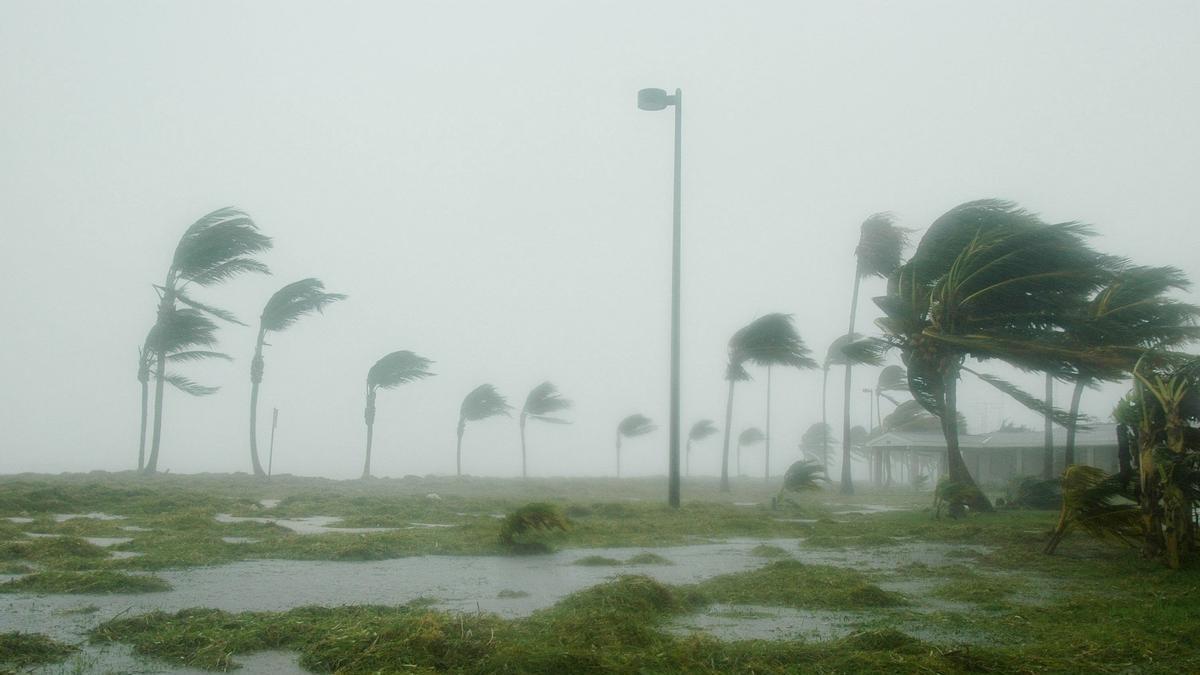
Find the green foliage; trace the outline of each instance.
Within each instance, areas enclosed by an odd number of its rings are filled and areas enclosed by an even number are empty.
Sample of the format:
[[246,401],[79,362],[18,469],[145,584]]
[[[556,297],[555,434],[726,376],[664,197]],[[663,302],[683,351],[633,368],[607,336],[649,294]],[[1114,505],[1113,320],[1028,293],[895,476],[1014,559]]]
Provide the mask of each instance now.
[[771,313],[758,318],[737,331],[731,338],[729,344],[729,358],[726,379],[736,381],[750,379],[745,367],[746,362],[763,367],[778,365],[803,369],[816,368],[817,364],[810,356],[810,351],[794,328],[791,314]]
[[553,383],[546,381],[536,386],[529,392],[522,410],[522,417],[555,424],[568,424],[567,420],[554,416],[554,414],[570,409],[573,405],[572,401],[562,396],[558,389]]
[[367,385],[369,392],[378,389],[392,389],[404,384],[419,380],[433,375],[428,369],[432,362],[408,350],[400,350],[388,354],[377,361],[368,372]]
[[490,384],[482,384],[470,392],[464,399],[460,407],[460,422],[465,421],[479,421],[493,416],[508,415],[511,408],[503,396],[499,394],[495,387]]
[[696,585],[696,593],[713,601],[736,604],[771,605],[810,609],[828,609],[841,610],[866,607],[889,607],[906,604],[901,596],[881,589],[867,580],[865,576],[855,570],[819,565],[808,565],[795,560],[780,560],[753,571],[718,576]]
[[141,593],[168,591],[171,587],[167,582],[159,578],[141,574],[135,575],[107,570],[91,570],[78,572],[60,571],[48,571],[38,572],[0,584],[0,593],[58,593],[81,594]]
[[538,502],[527,504],[507,515],[501,524],[499,538],[502,545],[515,550],[549,550],[544,538],[553,530],[567,532],[569,524],[566,518],[557,507],[551,504]]
[[1008,505],[1015,508],[1020,508],[1050,510],[1059,508],[1062,504],[1062,492],[1061,481],[1057,479],[1044,480],[1030,476],[1020,476],[1011,480],[1007,491],[1009,496]]
[[1142,535],[1140,512],[1136,504],[1126,498],[1126,489],[1119,477],[1109,475],[1097,468],[1084,465],[1072,465],[1065,470],[1061,483],[1062,503],[1059,521],[1045,548],[1047,553],[1053,553],[1070,528],[1078,527],[1094,537],[1113,540],[1129,545]]
[[718,433],[719,429],[711,419],[701,419],[693,424],[688,433],[688,440],[694,442],[703,440]]
[[946,478],[940,479],[934,490],[935,500],[935,516],[940,518],[941,510],[945,505],[951,518],[958,518],[964,516],[967,507],[979,498],[979,490],[976,485]]
[[618,433],[619,437],[636,437],[649,434],[656,430],[657,426],[647,416],[640,414],[632,414],[622,419],[618,426]]
[[274,293],[266,304],[260,317],[260,330],[277,332],[287,329],[304,316],[316,312],[321,312],[328,305],[346,298],[343,294],[325,293],[323,281],[313,278],[307,278],[284,286]]
[[828,482],[824,467],[818,463],[809,461],[797,461],[792,464],[785,473],[782,487],[782,491],[791,491],[796,492],[820,490],[823,482]]
[[24,669],[29,667],[59,662],[79,650],[76,647],[60,642],[42,634],[17,632],[2,632],[0,636],[0,668],[9,667]]
[[762,430],[757,427],[751,427],[744,429],[738,436],[738,446],[749,446],[756,445],[763,442],[766,437]]
[[909,231],[895,225],[895,217],[889,213],[883,212],[871,215],[861,225],[859,241],[855,251],[857,266],[856,272],[859,277],[886,277],[900,266],[903,251],[907,244]]

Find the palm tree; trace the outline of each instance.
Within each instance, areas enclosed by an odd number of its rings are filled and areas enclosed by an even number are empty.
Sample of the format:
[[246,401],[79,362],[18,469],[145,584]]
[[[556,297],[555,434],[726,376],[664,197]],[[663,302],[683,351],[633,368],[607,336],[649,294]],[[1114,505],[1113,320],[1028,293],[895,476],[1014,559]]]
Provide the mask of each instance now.
[[[855,250],[856,263],[847,334],[854,335],[861,279],[865,277],[888,277],[900,266],[902,254],[907,242],[908,231],[895,225],[893,216],[888,213],[877,213],[868,217],[861,225],[859,242]],[[840,491],[844,494],[853,494],[850,459],[850,407],[852,388],[852,363],[845,363],[844,368],[843,416],[843,459]]]
[[[223,282],[245,273],[268,273],[267,267],[252,256],[272,248],[271,239],[261,234],[249,216],[235,208],[223,208],[205,215],[186,230],[177,245],[163,286],[155,286],[160,298],[156,318],[156,326],[168,325],[177,311],[177,303],[224,320],[239,323],[230,313],[198,301],[189,294],[189,286],[205,287]],[[164,343],[154,346],[155,391],[153,428],[150,456],[143,471],[152,474],[156,472],[160,448],[163,417],[163,401],[167,356]]]
[[478,421],[500,415],[509,416],[511,408],[504,397],[500,395],[494,386],[490,384],[482,384],[470,392],[464,399],[460,407],[460,415],[457,427],[456,465],[456,475],[461,476],[461,452],[463,435],[468,421]]
[[1200,314],[1200,307],[1171,299],[1167,294],[1173,290],[1186,291],[1191,285],[1182,271],[1172,267],[1137,267],[1118,269],[1111,278],[1082,309],[1068,336],[1084,345],[1105,345],[1128,348],[1129,366],[1107,372],[1083,369],[1075,375],[1066,435],[1065,466],[1075,464],[1074,451],[1080,401],[1084,389],[1101,381],[1122,379],[1143,350],[1171,348],[1200,338],[1200,327],[1195,326]]
[[547,381],[538,385],[529,392],[519,418],[522,458],[522,478],[527,477],[526,462],[526,420],[530,419],[555,424],[569,424],[569,421],[553,416],[554,414],[571,408],[572,402],[562,396],[555,385]]
[[[907,375],[903,367],[896,365],[890,365],[881,370],[874,388],[875,406],[877,426],[882,426],[881,399],[885,398],[894,405],[899,406],[900,402],[885,392],[892,391],[907,391]],[[891,485],[892,479],[891,452],[885,448],[880,448],[877,452],[876,460],[881,469],[880,473],[884,475],[884,485]]]
[[376,413],[376,396],[379,389],[393,389],[401,385],[423,379],[434,374],[427,370],[433,362],[406,350],[391,352],[377,361],[368,372],[366,384],[366,402],[364,412],[364,418],[366,426],[366,448],[364,466],[362,476],[363,480],[371,478],[371,456],[373,436],[373,429]]
[[[949,479],[974,495],[969,505],[974,510],[991,510],[991,504],[977,488],[959,451],[957,384],[966,358],[998,359],[1022,369],[1044,371],[1063,368],[1065,363],[1086,364],[1090,367],[1111,367],[1119,362],[1113,350],[1102,348],[1080,349],[1064,342],[1061,336],[1070,326],[1072,313],[1103,280],[1105,260],[1086,245],[1089,228],[1072,222],[1049,225],[1007,201],[985,200],[960,205],[939,218],[926,232],[912,258],[891,276],[887,296],[875,300],[886,315],[878,321],[888,342],[902,349],[911,393],[922,406],[940,418],[946,442]],[[1021,399],[1042,408],[1045,404],[1021,392]]]
[[[139,443],[138,471],[145,469],[145,448],[149,393],[149,380],[160,351],[166,354],[166,361],[170,363],[193,362],[210,359],[233,360],[227,354],[203,349],[217,345],[216,333],[217,325],[206,316],[194,309],[183,309],[173,312],[165,323],[153,326],[139,352],[138,379],[141,386],[140,438]],[[165,371],[164,378],[167,383],[192,396],[205,396],[216,392],[218,388],[198,384],[183,376]]]
[[267,333],[283,331],[292,326],[303,316],[316,312],[322,312],[324,307],[334,302],[344,299],[345,295],[325,292],[323,283],[315,278],[308,278],[287,285],[275,292],[266,304],[260,316],[260,323],[250,373],[251,386],[250,405],[250,452],[253,470],[256,476],[265,476],[258,457],[256,431],[258,395],[264,367],[263,350]]
[[809,350],[795,329],[790,314],[772,313],[758,318],[737,331],[729,341],[729,359],[726,370],[726,378],[729,382],[722,469],[722,491],[728,491],[728,456],[734,385],[737,381],[750,379],[745,363],[768,367],[766,456],[766,475],[769,480],[770,372],[770,368],[775,365],[788,366],[802,369],[818,367],[816,362],[809,357]]
[[800,448],[805,458],[818,463],[823,467],[828,467],[829,445],[832,439],[828,423],[814,423],[803,433],[800,443]]
[[766,437],[763,431],[756,427],[748,427],[740,433],[737,440],[736,469],[737,475],[741,478],[740,463],[740,454],[743,446],[751,446],[765,441]]
[[[822,364],[822,419],[821,423],[825,429],[832,431],[828,425],[827,412],[827,396],[828,378],[830,370],[834,365],[849,365],[848,356],[844,350],[847,346],[861,339],[860,335],[852,333],[840,336],[831,343]],[[824,465],[828,468],[828,462],[826,457]],[[829,436],[825,439],[828,441]]]
[[709,419],[702,419],[693,424],[689,432],[686,446],[685,459],[685,472],[690,478],[690,456],[693,442],[701,441],[717,433],[718,429],[713,421]]
[[617,427],[616,440],[617,475],[619,479],[621,472],[621,451],[623,438],[631,438],[646,435],[656,430],[657,426],[646,416],[634,413],[621,420]]

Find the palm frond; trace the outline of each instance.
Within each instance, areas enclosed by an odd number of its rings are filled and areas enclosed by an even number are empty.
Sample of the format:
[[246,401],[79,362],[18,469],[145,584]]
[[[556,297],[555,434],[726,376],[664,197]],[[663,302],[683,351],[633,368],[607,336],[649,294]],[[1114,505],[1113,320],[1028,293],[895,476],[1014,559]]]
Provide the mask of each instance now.
[[235,208],[229,207],[214,211],[204,216],[187,229],[177,245],[172,264],[172,270],[182,281],[195,283],[202,286],[220,282],[245,272],[264,272],[267,268],[248,257],[270,249],[272,245],[271,239],[260,233],[257,227],[247,214]]
[[233,358],[227,354],[219,352],[199,350],[188,351],[169,353],[167,357],[167,362],[192,362],[210,359],[216,359],[228,361],[233,361]]
[[164,377],[164,381],[170,384],[181,391],[193,396],[206,396],[217,392],[220,387],[201,385],[186,377],[180,375],[167,373]]
[[754,445],[765,441],[765,436],[761,429],[754,427],[748,427],[741,432],[738,437],[738,445],[743,446]]
[[522,414],[539,421],[560,424],[569,424],[567,420],[551,416],[555,413],[570,409],[573,405],[572,401],[562,396],[558,389],[553,383],[546,381],[533,388],[527,396],[522,410]]
[[824,458],[824,446],[830,446],[838,442],[833,435],[830,425],[822,423],[814,423],[803,433],[800,442],[800,447],[806,455]]
[[635,413],[628,416],[621,420],[618,426],[618,434],[622,437],[635,437],[645,435],[657,430],[657,425],[654,424],[651,419],[644,415]]
[[796,492],[820,490],[822,482],[828,482],[824,467],[819,463],[812,461],[796,461],[788,468],[784,476],[782,490]]
[[810,356],[810,351],[794,327],[791,315],[779,313],[771,313],[758,318],[737,331],[729,341],[730,364],[742,364],[749,362],[761,366],[781,365],[805,369],[819,366]]
[[903,251],[907,243],[909,230],[896,226],[894,216],[888,212],[872,214],[862,223],[859,243],[856,248],[857,268],[860,278],[873,276],[886,277],[900,266]]
[[203,303],[192,298],[181,290],[176,292],[175,296],[178,301],[192,308],[211,315],[222,320],[239,325],[245,326],[246,324],[238,319],[231,312]]
[[511,408],[503,396],[499,394],[495,387],[490,384],[482,384],[470,392],[464,399],[460,407],[460,419],[470,421],[476,421],[499,415],[508,416]]
[[275,292],[266,304],[260,317],[260,326],[267,331],[281,331],[293,325],[303,316],[316,312],[321,312],[328,305],[346,298],[343,294],[325,292],[323,282],[314,278],[308,278],[286,285]]
[[[1036,413],[1044,415],[1047,411],[1045,401],[1025,391],[1011,382],[990,374],[981,373],[965,366],[961,369],[970,373],[1004,393],[1028,409]],[[1071,413],[1055,407],[1050,412],[1054,423],[1066,428],[1072,421]],[[1083,430],[1091,429],[1084,423],[1085,417],[1081,415],[1075,420],[1076,429]]]
[[427,370],[433,362],[406,350],[393,352],[383,357],[372,366],[368,373],[367,380],[368,389],[391,389],[407,383],[422,379],[434,375]]
[[160,352],[171,354],[207,347],[211,347],[217,344],[216,332],[218,327],[213,321],[195,309],[180,309],[171,312],[153,326],[147,337],[145,349],[149,354]]
[[691,441],[700,441],[718,433],[719,429],[711,419],[701,419],[693,424],[689,431],[688,438]]
[[902,366],[896,365],[890,365],[883,368],[878,377],[876,387],[876,391],[880,392],[891,391],[908,391],[908,380],[906,371]]

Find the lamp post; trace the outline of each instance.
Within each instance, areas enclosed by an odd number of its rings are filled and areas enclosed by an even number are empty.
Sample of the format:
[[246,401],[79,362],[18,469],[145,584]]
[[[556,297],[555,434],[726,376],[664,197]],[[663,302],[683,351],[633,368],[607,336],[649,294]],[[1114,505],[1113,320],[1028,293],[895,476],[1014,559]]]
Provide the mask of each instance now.
[[669,471],[668,500],[671,507],[679,507],[680,503],[680,278],[681,256],[681,121],[682,99],[681,90],[677,88],[673,96],[661,89],[649,88],[638,91],[638,106],[640,110],[657,111],[673,105],[675,110],[673,233],[672,274],[671,358],[670,377],[669,445]]

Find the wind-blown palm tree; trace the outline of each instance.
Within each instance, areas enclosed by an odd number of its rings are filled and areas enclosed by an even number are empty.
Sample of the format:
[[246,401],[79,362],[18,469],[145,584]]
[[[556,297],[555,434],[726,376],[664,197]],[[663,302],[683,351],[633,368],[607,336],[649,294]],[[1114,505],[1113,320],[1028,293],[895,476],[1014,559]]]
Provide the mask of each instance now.
[[[216,345],[216,324],[197,310],[183,309],[173,312],[164,324],[157,324],[149,331],[145,343],[139,349],[138,379],[141,386],[141,413],[138,470],[142,471],[145,466],[145,448],[149,393],[149,380],[160,351],[166,354],[167,363],[195,362],[209,359],[232,360],[227,354],[205,349]],[[218,388],[199,384],[186,377],[170,372],[164,372],[165,381],[183,392],[193,396],[205,396],[216,392]]]
[[739,434],[737,441],[736,466],[737,475],[741,477],[740,462],[740,454],[743,446],[751,446],[765,441],[766,436],[762,430],[756,427],[748,427]]
[[[874,388],[875,408],[877,420],[876,426],[882,426],[881,399],[885,398],[895,405],[900,405],[897,400],[885,392],[892,391],[907,391],[907,375],[903,367],[896,365],[890,365],[881,370]],[[877,475],[881,476],[885,485],[890,485],[892,481],[891,460],[890,450],[886,448],[879,448],[876,452],[876,456],[874,460],[879,468]]]
[[[160,296],[155,325],[167,325],[178,310],[177,303],[224,320],[239,323],[230,313],[195,300],[190,294],[190,286],[206,287],[226,281],[245,273],[268,273],[267,267],[252,256],[272,248],[271,239],[261,234],[251,219],[242,211],[232,208],[223,208],[206,215],[191,225],[178,242],[163,285],[155,287]],[[155,345],[153,355],[155,375],[154,417],[150,456],[143,470],[150,474],[156,473],[161,443],[164,385],[167,381],[165,344]]]
[[[900,266],[903,251],[906,245],[908,231],[895,225],[894,218],[890,213],[877,213],[868,217],[861,225],[859,242],[855,250],[856,263],[847,334],[854,335],[861,279],[867,277],[887,277]],[[850,459],[850,407],[852,388],[852,363],[845,363],[844,370],[843,412],[843,459],[840,491],[844,494],[853,494]]]
[[718,429],[713,421],[709,419],[702,419],[693,424],[689,432],[686,446],[685,459],[685,471],[686,475],[690,476],[690,454],[692,450],[693,442],[701,441],[717,433]]
[[621,475],[621,460],[622,439],[643,436],[655,431],[658,427],[648,417],[635,413],[626,417],[619,422],[616,434],[616,440],[617,478]]
[[553,415],[571,408],[573,403],[561,395],[556,386],[550,382],[546,381],[538,385],[529,392],[519,418],[522,459],[522,478],[527,477],[526,462],[526,423],[527,419],[555,424],[569,424],[569,421]]
[[482,384],[467,394],[460,406],[460,415],[457,426],[456,467],[456,475],[461,476],[461,457],[462,441],[467,421],[478,421],[499,415],[510,416],[511,407],[503,396],[499,394],[495,387],[490,384]]
[[1169,349],[1200,338],[1200,328],[1195,324],[1200,316],[1200,307],[1172,299],[1168,294],[1172,291],[1187,291],[1191,284],[1181,270],[1171,267],[1147,267],[1138,266],[1119,269],[1082,309],[1068,336],[1083,346],[1104,345],[1128,349],[1129,367],[1105,372],[1084,368],[1073,378],[1073,390],[1066,433],[1065,466],[1075,464],[1074,452],[1078,414],[1083,390],[1100,382],[1122,379],[1143,351],[1149,349]]
[[[948,478],[974,494],[969,506],[975,510],[991,510],[991,504],[977,488],[959,451],[957,384],[966,358],[998,359],[1025,370],[1057,370],[1071,363],[1106,369],[1120,363],[1112,349],[1094,348],[1083,350],[1064,342],[1061,336],[1071,326],[1071,314],[1103,282],[1105,259],[1085,244],[1091,230],[1077,223],[1048,224],[1010,203],[993,200],[966,203],[944,214],[927,230],[912,258],[891,276],[887,296],[875,300],[886,315],[878,321],[888,342],[902,349],[911,393],[922,406],[940,418],[947,446]],[[1045,404],[1024,393],[1019,399],[1037,403],[1036,410]]]
[[[737,331],[729,341],[729,359],[726,369],[726,378],[729,383],[727,398],[726,419],[722,466],[722,491],[729,491],[728,472],[728,458],[734,386],[737,381],[751,379],[744,366],[748,363],[768,367],[768,386],[770,381],[770,367],[778,365],[802,369],[817,368],[817,363],[809,357],[810,351],[796,331],[790,315],[778,313],[771,313],[758,318]],[[769,480],[770,386],[767,395],[766,476]]]
[[833,438],[828,424],[820,423],[814,423],[803,433],[800,442],[800,447],[802,454],[806,460],[819,463],[823,468],[828,466],[829,445]]
[[[832,343],[827,350],[822,366],[822,424],[827,431],[832,431],[828,424],[827,411],[827,398],[828,378],[830,370],[834,365],[848,365],[849,361],[844,349],[848,345],[862,338],[855,332],[837,337]],[[828,470],[828,461],[827,456],[823,464]],[[826,437],[827,442],[831,435]]]
[[371,478],[371,456],[373,437],[373,429],[376,413],[376,396],[379,389],[393,389],[401,385],[423,379],[433,375],[428,369],[432,362],[407,350],[391,352],[377,361],[368,372],[366,384],[366,402],[364,412],[364,419],[366,426],[366,446],[364,466],[362,476],[363,480]]
[[303,316],[316,312],[322,312],[327,305],[345,298],[344,294],[326,293],[322,282],[314,278],[308,278],[287,285],[275,292],[266,304],[261,314],[254,355],[250,371],[251,388],[250,401],[250,452],[253,470],[256,476],[266,476],[258,458],[256,431],[258,397],[264,369],[263,349],[266,344],[267,333],[280,332],[292,326]]

